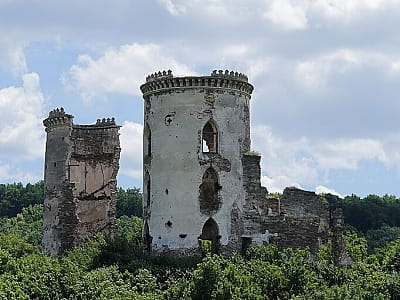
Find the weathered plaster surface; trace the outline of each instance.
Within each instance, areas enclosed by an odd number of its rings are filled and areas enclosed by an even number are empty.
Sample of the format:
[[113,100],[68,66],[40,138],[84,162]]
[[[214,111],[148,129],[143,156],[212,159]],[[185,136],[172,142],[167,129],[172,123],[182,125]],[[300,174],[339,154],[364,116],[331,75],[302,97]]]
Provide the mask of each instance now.
[[[200,255],[199,239],[207,239],[217,246],[219,254],[227,255],[253,244],[261,245],[272,242],[277,243],[280,248],[309,248],[315,254],[321,245],[327,241],[330,219],[328,205],[314,193],[288,187],[280,198],[267,197],[267,189],[261,186],[260,156],[251,154],[249,102],[253,88],[248,82],[245,75],[227,71],[214,71],[210,76],[190,77],[174,77],[170,70],[149,75],[141,88],[145,102],[143,154],[144,178],[144,236],[145,249],[156,252],[166,252],[179,255]],[[336,228],[338,240],[342,237],[339,224]],[[210,152],[205,151],[203,139],[211,148]],[[216,229],[211,224],[217,223],[218,235],[213,234]],[[216,139],[212,134],[218,131]],[[338,248],[343,246],[339,240]],[[344,253],[337,255],[344,258]],[[336,253],[343,253],[340,249]]]
[[[233,206],[236,205],[240,211],[244,204],[243,173],[241,154],[250,149],[249,122],[244,122],[244,116],[249,117],[248,108],[252,88],[243,77],[215,74],[214,76],[178,78],[167,77],[155,77],[142,86],[146,105],[144,121],[151,131],[151,159],[144,159],[144,177],[149,176],[151,184],[150,191],[150,207],[145,203],[145,214],[152,240],[151,250],[156,251],[197,251],[203,226],[210,217],[214,219],[218,225],[220,238],[219,243],[221,247],[227,246],[230,241],[238,241],[240,233],[233,229],[231,216]],[[200,208],[199,196],[204,172],[211,167],[217,172],[220,186],[218,196],[221,202],[217,209],[206,211]],[[218,154],[202,152],[202,129],[209,120],[213,121],[218,131]],[[147,180],[144,179],[144,191],[147,192]],[[227,81],[231,81],[231,87]]]
[[46,252],[60,254],[83,241],[91,234],[101,231],[112,238],[115,230],[116,178],[119,167],[120,148],[118,131],[120,127],[116,125],[114,120],[106,119],[100,120],[94,125],[73,125],[73,116],[66,114],[62,109],[51,111],[48,118],[44,120],[47,134],[45,165],[45,190],[44,213],[44,227],[43,246]]

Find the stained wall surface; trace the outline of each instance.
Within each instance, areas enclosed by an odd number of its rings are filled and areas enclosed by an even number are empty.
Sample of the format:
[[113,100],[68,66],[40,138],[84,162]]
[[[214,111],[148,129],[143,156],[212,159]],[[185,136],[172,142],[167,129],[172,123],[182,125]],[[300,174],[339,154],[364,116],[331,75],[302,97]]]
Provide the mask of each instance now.
[[66,114],[63,109],[51,111],[48,118],[44,120],[47,134],[45,165],[45,188],[43,240],[42,244],[46,252],[60,254],[66,250],[81,243],[90,235],[97,232],[102,232],[111,238],[115,233],[115,217],[116,195],[117,190],[116,181],[119,165],[120,148],[118,131],[120,127],[116,125],[113,119],[98,120],[95,125],[76,125],[72,122],[73,116]]
[[[253,90],[245,75],[227,71],[214,71],[210,76],[190,77],[174,77],[171,71],[151,74],[141,88],[143,93],[145,113],[144,117],[143,156],[144,224],[143,237],[145,249],[149,251],[174,253],[180,255],[200,255],[199,244],[203,240],[210,240],[212,251],[227,255],[253,244],[260,245],[274,242],[281,248],[308,248],[314,253],[329,239],[330,215],[327,203],[319,196],[314,193],[294,188],[287,188],[280,197],[268,197],[267,189],[261,185],[260,155],[250,150],[250,122],[249,107],[251,94]],[[344,253],[339,226],[335,230],[337,253]]]
[[[151,142],[148,135],[144,134],[144,184],[145,198],[144,215],[149,232],[145,234],[145,241],[151,241],[149,247],[153,251],[172,251],[189,253],[198,251],[199,243],[206,222],[211,219],[215,222],[218,233],[217,241],[220,251],[226,252],[238,247],[239,234],[232,224],[232,207],[243,208],[245,198],[243,184],[242,154],[250,150],[249,103],[252,87],[247,81],[244,75],[214,72],[211,76],[178,78],[164,72],[148,78],[147,83],[141,87],[145,102],[145,115],[144,122],[147,132],[151,132]],[[215,153],[204,152],[203,129],[209,121],[217,130],[217,145]],[[207,201],[202,202],[203,195],[211,192],[217,192],[218,202],[207,206]],[[217,182],[213,188],[205,178],[205,174],[210,169],[216,174]]]

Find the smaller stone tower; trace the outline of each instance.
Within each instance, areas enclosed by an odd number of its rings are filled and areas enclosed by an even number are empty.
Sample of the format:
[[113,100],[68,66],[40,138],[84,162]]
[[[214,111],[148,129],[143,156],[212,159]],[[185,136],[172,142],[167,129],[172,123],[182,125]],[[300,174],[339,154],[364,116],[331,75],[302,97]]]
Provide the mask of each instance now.
[[61,254],[66,250],[81,243],[90,235],[97,232],[102,232],[111,238],[115,233],[115,218],[116,196],[117,191],[116,178],[119,168],[120,149],[119,132],[120,126],[116,125],[114,118],[98,120],[95,125],[73,125],[73,116],[65,113],[63,108],[53,110],[43,122],[47,133],[44,180],[45,188],[43,231],[43,248],[47,253],[56,254]]

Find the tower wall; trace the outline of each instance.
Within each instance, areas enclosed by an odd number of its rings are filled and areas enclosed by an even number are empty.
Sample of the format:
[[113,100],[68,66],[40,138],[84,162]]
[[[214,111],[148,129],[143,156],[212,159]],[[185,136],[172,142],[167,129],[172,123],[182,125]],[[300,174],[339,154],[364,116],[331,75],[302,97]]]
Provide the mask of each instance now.
[[58,109],[51,112],[44,122],[47,134],[45,164],[45,179],[44,226],[43,246],[46,252],[60,254],[66,250],[81,243],[90,235],[97,232],[102,232],[111,238],[114,234],[115,228],[115,213],[117,186],[116,179],[119,167],[120,148],[118,131],[120,127],[116,125],[114,120],[107,119],[100,120],[94,125],[74,125],[72,121],[73,117]]
[[[167,251],[194,255],[199,249],[199,239],[206,222],[211,218],[217,224],[218,232],[217,243],[221,252],[229,252],[240,247],[239,240],[242,230],[240,215],[244,204],[245,195],[243,180],[242,154],[250,150],[249,105],[250,96],[253,89],[244,75],[231,72],[213,72],[211,76],[195,77],[173,77],[171,72],[160,72],[148,77],[146,83],[141,88],[145,100],[144,169],[144,205],[145,229],[148,225],[148,232],[144,232],[144,238],[151,250],[159,252]],[[217,203],[209,206],[206,200],[201,206],[200,198],[208,192],[200,192],[200,186],[205,182],[204,174],[211,168],[218,179],[218,187],[210,187],[216,194]],[[217,132],[217,144],[215,153],[204,153],[203,129],[207,122],[212,123]]]

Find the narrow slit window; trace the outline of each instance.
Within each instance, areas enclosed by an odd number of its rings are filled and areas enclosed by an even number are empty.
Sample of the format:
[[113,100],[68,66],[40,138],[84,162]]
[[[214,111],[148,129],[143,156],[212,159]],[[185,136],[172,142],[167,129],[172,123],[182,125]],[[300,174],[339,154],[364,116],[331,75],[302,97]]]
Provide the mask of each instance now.
[[146,172],[144,177],[143,198],[143,204],[145,208],[149,208],[150,207],[151,197],[151,183],[150,174],[147,172]]
[[151,156],[152,142],[152,136],[151,131],[147,123],[144,130],[144,152],[147,156]]
[[218,132],[215,125],[211,122],[209,122],[211,121],[207,122],[203,129],[202,136],[202,151],[205,153],[217,153],[218,145]]
[[151,183],[150,176],[148,176],[147,185],[147,207],[150,207],[151,193]]

